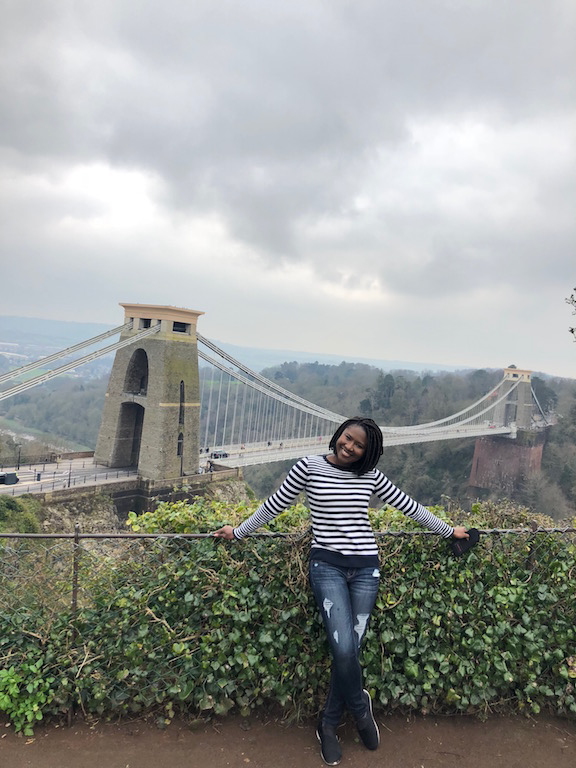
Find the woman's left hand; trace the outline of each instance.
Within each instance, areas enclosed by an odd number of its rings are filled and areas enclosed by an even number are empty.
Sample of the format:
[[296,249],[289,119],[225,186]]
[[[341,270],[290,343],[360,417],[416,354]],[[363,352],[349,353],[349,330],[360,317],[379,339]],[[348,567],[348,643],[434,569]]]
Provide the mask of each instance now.
[[454,529],[453,538],[460,539],[467,539],[469,538],[469,534],[467,533],[467,529],[463,526],[455,526]]

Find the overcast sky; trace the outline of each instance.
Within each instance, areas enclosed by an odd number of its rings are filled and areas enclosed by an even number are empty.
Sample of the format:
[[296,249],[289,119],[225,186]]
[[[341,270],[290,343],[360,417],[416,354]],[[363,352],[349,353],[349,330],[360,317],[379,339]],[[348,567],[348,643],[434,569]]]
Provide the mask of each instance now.
[[576,379],[576,346],[568,330],[576,321],[565,301],[576,285],[576,8],[574,0],[289,0],[0,0],[0,260],[0,314],[122,324],[121,302],[165,304],[205,311],[197,329],[208,338],[242,346],[272,347],[338,355],[496,368],[510,365]]

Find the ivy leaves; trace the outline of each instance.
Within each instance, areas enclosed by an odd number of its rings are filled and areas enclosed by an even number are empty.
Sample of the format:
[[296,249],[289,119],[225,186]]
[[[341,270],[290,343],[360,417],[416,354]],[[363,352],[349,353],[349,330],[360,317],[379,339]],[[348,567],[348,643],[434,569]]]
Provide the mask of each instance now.
[[33,735],[33,728],[37,721],[43,719],[43,711],[47,709],[54,697],[54,693],[52,689],[55,679],[52,675],[46,673],[44,665],[45,659],[41,656],[33,661],[25,660],[20,664],[0,669],[0,711],[4,712],[9,718],[16,731],[28,736]]
[[[306,508],[298,504],[274,520],[275,530],[300,534],[289,538],[250,538],[230,543],[212,539],[132,539],[92,542],[80,558],[78,611],[75,615],[62,601],[60,591],[43,589],[51,580],[61,581],[67,571],[62,555],[43,558],[37,547],[22,552],[0,588],[11,595],[0,615],[0,707],[17,730],[29,733],[40,717],[60,715],[73,705],[87,714],[110,716],[153,712],[161,724],[178,714],[223,715],[233,710],[245,716],[255,709],[272,706],[295,718],[316,714],[328,686],[330,660],[324,632],[307,583],[308,538]],[[451,557],[444,541],[427,535],[379,536],[382,567],[381,587],[363,648],[364,680],[381,712],[416,710],[429,713],[537,712],[545,708],[564,715],[576,715],[576,585],[574,536],[527,532],[482,538],[480,545],[459,560]],[[198,500],[195,504],[161,504],[156,512],[130,518],[131,529],[149,532],[207,533],[227,522],[235,524],[252,512],[252,507]],[[379,529],[399,526],[396,512],[382,510],[372,513]],[[475,525],[491,527],[490,508],[475,508]],[[19,598],[17,576],[24,574],[26,595],[43,595],[43,601]]]

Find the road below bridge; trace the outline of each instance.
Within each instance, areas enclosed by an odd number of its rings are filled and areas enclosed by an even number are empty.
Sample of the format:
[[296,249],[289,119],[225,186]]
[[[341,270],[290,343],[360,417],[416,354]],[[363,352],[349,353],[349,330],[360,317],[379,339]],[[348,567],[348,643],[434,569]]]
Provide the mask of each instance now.
[[29,493],[47,493],[68,488],[99,485],[103,485],[131,477],[135,477],[138,473],[136,468],[132,467],[114,469],[95,464],[92,458],[75,458],[51,462],[42,462],[1,468],[3,473],[16,473],[19,481],[15,484],[0,484],[0,495],[18,496]]

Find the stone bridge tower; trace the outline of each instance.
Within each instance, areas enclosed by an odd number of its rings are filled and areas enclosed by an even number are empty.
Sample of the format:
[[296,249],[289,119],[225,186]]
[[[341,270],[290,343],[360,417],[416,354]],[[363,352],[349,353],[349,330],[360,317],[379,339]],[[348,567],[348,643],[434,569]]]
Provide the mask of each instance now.
[[515,426],[514,432],[509,436],[477,437],[469,481],[469,491],[476,492],[483,490],[497,491],[511,496],[528,477],[540,472],[544,444],[547,437],[547,429],[533,429],[534,402],[532,394],[531,371],[509,367],[504,370],[504,391],[509,395],[496,406],[492,419],[498,425]]
[[166,306],[135,304],[121,304],[125,311],[125,324],[132,320],[132,330],[123,332],[121,339],[137,335],[140,331],[159,325],[159,331],[117,351],[110,377],[95,454],[96,463],[112,467],[136,466],[144,479],[163,480],[197,473],[199,465],[199,411],[200,407],[196,323],[202,312]]
[[530,429],[532,422],[532,416],[534,408],[531,383],[531,371],[523,370],[513,367],[504,369],[504,391],[510,393],[510,396],[503,400],[496,408],[493,417],[494,423],[505,425],[515,424],[518,429]]

